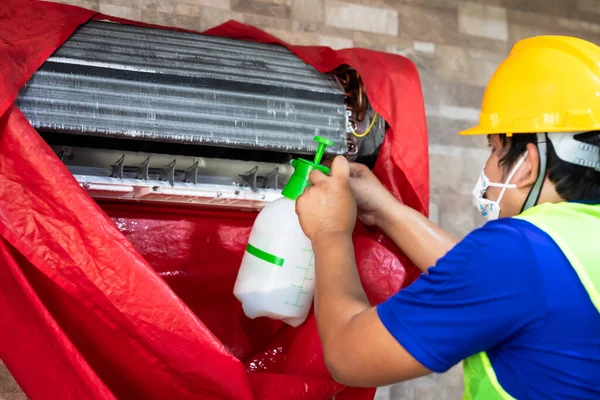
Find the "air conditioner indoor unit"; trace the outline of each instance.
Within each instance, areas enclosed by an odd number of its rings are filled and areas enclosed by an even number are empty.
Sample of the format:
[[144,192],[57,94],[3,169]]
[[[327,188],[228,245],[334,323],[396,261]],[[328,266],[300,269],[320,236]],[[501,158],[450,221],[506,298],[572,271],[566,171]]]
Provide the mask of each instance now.
[[[329,74],[320,73],[282,46],[106,22],[92,21],[83,25],[50,57],[21,90],[16,104],[68,168],[79,184],[94,198],[184,203],[255,210],[280,197],[282,188],[292,174],[291,159],[315,152],[317,135],[333,140],[334,145],[328,149],[329,155],[340,155],[372,165],[385,135],[386,121],[376,116],[367,99],[360,76],[351,68],[343,67]],[[366,137],[357,133],[370,129]]]

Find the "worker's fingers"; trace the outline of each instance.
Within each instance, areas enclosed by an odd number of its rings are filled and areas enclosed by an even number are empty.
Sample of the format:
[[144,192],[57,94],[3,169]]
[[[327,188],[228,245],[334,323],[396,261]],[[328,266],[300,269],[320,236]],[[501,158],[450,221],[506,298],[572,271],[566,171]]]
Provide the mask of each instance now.
[[331,168],[331,167],[333,160],[334,159],[326,159],[321,162],[321,164],[327,167]]
[[310,173],[309,178],[310,182],[312,185],[316,185],[320,182],[327,180],[327,176],[322,172],[318,170],[314,170]]
[[365,170],[368,171],[368,167],[363,164],[355,163],[351,163],[349,164],[350,176],[354,178],[358,178],[362,176],[364,174]]
[[300,210],[304,209],[303,208],[304,202],[305,201],[308,194],[311,190],[311,185],[303,190],[302,195],[298,197],[295,203],[295,206],[296,214],[300,215],[299,214]]
[[308,187],[302,191],[302,196],[298,197],[298,200],[297,199],[296,203],[297,205],[299,200],[300,201],[301,198],[303,202],[304,201],[310,192],[310,191],[312,188],[312,186],[310,186]]
[[306,191],[306,189],[303,194],[295,201],[295,212],[299,217],[300,215],[300,210],[302,209],[303,201],[303,197]]
[[350,167],[348,162],[346,158],[342,156],[337,156],[334,160],[331,167],[331,178],[347,181],[350,175]]

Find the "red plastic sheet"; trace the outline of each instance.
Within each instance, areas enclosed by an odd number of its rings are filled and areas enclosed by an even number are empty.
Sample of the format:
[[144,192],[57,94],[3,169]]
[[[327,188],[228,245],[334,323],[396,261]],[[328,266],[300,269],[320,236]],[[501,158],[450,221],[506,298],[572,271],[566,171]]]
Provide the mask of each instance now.
[[[108,17],[80,8],[53,3],[3,0],[0,8],[0,356],[30,399],[325,399],[371,399],[375,390],[346,388],[332,381],[325,367],[313,314],[303,325],[295,329],[267,319],[248,320],[231,292],[255,214],[249,213],[126,203],[95,203],[78,184],[13,103],[19,89],[51,53],[63,43],[80,23]],[[281,43],[321,71],[329,71],[342,64],[350,64],[361,74],[374,109],[391,124],[374,171],[395,196],[426,215],[428,200],[428,172],[427,139],[423,103],[417,71],[406,58],[362,49],[336,51],[322,47],[291,47],[257,29],[231,21],[211,30],[207,34],[264,42]],[[354,237],[360,277],[370,300],[377,304],[414,280],[419,272],[381,233],[358,226]]]

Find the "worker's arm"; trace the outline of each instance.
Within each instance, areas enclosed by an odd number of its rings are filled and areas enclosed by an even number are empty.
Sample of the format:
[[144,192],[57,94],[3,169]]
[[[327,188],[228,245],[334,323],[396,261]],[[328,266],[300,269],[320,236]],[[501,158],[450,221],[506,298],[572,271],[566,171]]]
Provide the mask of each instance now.
[[316,236],[313,242],[316,264],[315,310],[318,328],[323,346],[326,365],[333,378],[340,383],[355,387],[374,387],[386,385],[425,375],[431,372],[412,357],[387,330],[380,320],[376,309],[371,307],[362,288],[357,271],[352,242],[350,233]]
[[383,186],[371,171],[363,164],[350,164],[350,187],[358,203],[359,217],[364,224],[378,226],[423,273],[458,243],[458,239],[420,213],[396,200]]
[[432,266],[451,249],[457,244],[459,240],[420,213],[392,198],[389,205],[381,210],[376,224],[422,272],[427,272],[427,268]]
[[315,308],[318,327],[324,350],[325,360],[332,375],[338,382],[353,386],[375,387],[424,375],[430,372],[405,351],[381,323],[375,309],[371,307],[362,288],[357,271],[351,235],[356,221],[356,204],[349,187],[349,166],[345,158],[337,157],[332,166],[332,176],[328,177],[317,171],[310,175],[312,184],[298,200],[296,206],[303,230],[311,240],[315,256],[316,268]]
[[[497,221],[473,232],[454,247],[413,283],[374,308],[369,305],[358,276],[351,237],[357,213],[355,198],[350,192],[349,167],[344,158],[336,158],[330,178],[318,172],[311,174],[312,186],[297,200],[297,210],[303,230],[311,240],[316,259],[315,314],[327,365],[335,380],[350,386],[380,386],[435,372],[444,372],[462,360],[474,354],[491,349],[520,333],[538,327],[544,322],[546,307],[541,283],[543,274],[530,247],[523,245],[525,236],[508,221]],[[534,335],[530,337],[534,345],[538,337]]]

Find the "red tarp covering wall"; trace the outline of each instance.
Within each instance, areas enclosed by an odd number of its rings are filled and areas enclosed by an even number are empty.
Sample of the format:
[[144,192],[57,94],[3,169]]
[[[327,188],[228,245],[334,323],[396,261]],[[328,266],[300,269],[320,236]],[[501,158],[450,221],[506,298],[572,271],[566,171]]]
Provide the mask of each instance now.
[[[195,210],[129,203],[95,203],[82,189],[13,103],[18,91],[42,63],[86,20],[108,18],[88,10],[52,3],[4,0],[0,1],[0,356],[28,396],[33,400],[52,399],[329,399],[338,393],[338,399],[369,399],[375,390],[344,388],[331,380],[324,365],[313,314],[296,330],[269,319],[247,320],[231,291],[255,214],[226,211]],[[377,175],[398,198],[426,215],[428,200],[428,171],[427,138],[422,95],[415,66],[406,58],[362,49],[336,51],[322,47],[291,47],[257,29],[234,21],[209,30],[208,34],[262,42],[281,43],[321,71],[329,71],[341,64],[350,64],[362,75],[369,100],[390,125],[376,168]],[[359,226],[354,239],[361,279],[371,302],[378,303],[415,279],[417,271],[382,235]]]

